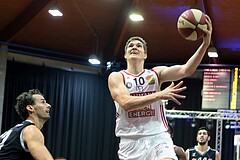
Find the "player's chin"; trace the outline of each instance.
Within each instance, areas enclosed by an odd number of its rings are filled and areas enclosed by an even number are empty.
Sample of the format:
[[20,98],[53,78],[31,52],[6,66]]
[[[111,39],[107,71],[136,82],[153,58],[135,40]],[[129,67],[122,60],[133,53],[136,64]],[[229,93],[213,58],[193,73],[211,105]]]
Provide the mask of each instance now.
[[46,119],[46,120],[50,118],[50,115],[49,114],[45,116],[44,119]]

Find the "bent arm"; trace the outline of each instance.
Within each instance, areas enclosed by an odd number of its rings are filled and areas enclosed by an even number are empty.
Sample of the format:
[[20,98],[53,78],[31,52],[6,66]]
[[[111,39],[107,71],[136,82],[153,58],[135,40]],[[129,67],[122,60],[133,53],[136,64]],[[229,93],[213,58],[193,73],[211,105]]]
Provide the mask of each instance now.
[[183,91],[187,88],[186,87],[182,87],[180,86],[184,83],[182,82],[174,86],[173,82],[169,87],[168,87],[162,91],[156,92],[155,93],[143,96],[131,96],[129,92],[124,84],[122,75],[118,72],[114,72],[112,73],[111,73],[108,80],[108,84],[111,95],[113,99],[113,100],[117,101],[124,110],[137,109],[150,104],[154,102],[162,99],[167,100],[173,100],[175,103],[180,104],[180,102],[175,98],[184,98],[186,97],[178,94],[178,93]]
[[53,158],[52,156],[44,144],[44,139],[43,135],[39,129],[35,126],[30,125],[23,129],[23,138],[24,142],[26,142],[28,149],[35,160],[53,160]]

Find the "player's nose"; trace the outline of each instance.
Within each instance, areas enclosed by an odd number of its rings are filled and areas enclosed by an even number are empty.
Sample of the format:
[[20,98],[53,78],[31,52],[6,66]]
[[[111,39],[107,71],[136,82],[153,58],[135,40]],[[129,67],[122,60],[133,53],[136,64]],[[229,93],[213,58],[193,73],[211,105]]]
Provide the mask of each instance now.
[[51,106],[48,102],[47,104],[47,107],[50,108],[51,108]]

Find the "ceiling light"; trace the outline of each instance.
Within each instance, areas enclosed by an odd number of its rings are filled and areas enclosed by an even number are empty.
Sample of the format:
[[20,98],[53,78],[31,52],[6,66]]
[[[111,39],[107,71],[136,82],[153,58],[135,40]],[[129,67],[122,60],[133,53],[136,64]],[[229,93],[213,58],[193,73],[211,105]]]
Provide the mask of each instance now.
[[218,56],[217,49],[215,47],[212,47],[208,48],[208,56],[212,58],[217,58]]
[[56,2],[49,8],[48,12],[53,16],[63,16],[63,14],[61,10],[57,5],[57,2]]
[[91,54],[93,55],[90,55],[89,60],[88,58],[89,63],[96,65],[101,64],[100,60],[99,60],[95,54]]
[[60,10],[54,9],[49,9],[48,12],[53,16],[63,16],[62,12]]
[[137,13],[132,13],[129,17],[131,20],[136,22],[139,21],[143,21],[144,20],[143,16]]

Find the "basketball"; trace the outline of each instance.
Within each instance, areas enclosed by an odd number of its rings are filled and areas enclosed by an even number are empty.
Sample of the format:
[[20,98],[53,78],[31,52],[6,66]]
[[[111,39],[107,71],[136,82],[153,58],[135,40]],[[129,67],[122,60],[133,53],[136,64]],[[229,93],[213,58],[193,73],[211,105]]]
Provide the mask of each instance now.
[[196,9],[189,9],[182,13],[179,17],[177,23],[178,32],[179,32],[181,36],[187,40],[191,41],[195,41],[202,37],[204,34],[205,33],[201,30],[203,29],[207,29],[207,25],[205,21],[206,17],[204,13],[200,10]]

